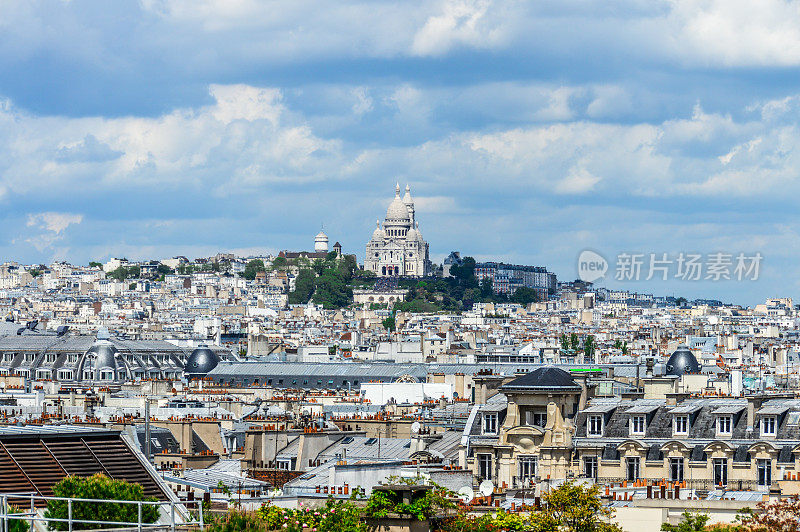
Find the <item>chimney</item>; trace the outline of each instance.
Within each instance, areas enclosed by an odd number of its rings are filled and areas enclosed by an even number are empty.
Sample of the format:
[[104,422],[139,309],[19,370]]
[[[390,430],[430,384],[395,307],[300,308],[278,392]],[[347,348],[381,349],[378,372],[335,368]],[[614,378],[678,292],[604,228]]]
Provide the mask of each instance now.
[[760,408],[764,400],[764,396],[751,396],[747,398],[747,410],[746,408],[747,422],[746,431],[748,435],[753,433],[755,429],[755,414],[756,410]]

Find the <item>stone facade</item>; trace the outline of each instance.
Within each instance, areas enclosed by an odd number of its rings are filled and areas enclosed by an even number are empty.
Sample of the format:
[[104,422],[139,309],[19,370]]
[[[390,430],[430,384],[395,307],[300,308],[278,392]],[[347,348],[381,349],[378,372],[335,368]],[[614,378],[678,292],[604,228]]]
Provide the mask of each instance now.
[[422,277],[430,275],[431,267],[429,256],[428,245],[422,237],[415,219],[415,209],[408,185],[401,199],[399,183],[397,184],[395,197],[389,206],[383,226],[378,222],[372,237],[366,246],[364,269],[373,272],[380,277]]

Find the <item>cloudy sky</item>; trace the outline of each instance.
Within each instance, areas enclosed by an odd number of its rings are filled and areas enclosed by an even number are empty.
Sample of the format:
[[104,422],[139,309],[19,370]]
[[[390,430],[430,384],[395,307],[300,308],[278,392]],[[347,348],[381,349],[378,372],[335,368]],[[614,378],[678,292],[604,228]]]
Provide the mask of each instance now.
[[[235,0],[45,1],[0,1],[0,253],[3,259],[36,262],[64,259],[80,263],[116,256],[135,258],[208,255],[220,250],[254,252],[310,248],[320,227],[363,260],[364,244],[391,199],[395,181],[412,185],[422,232],[436,261],[453,249],[479,258],[547,265],[562,278],[575,278],[578,253],[589,248],[611,262],[606,286],[753,304],[773,295],[800,296],[800,218],[797,213],[800,161],[800,2],[720,0],[521,1],[465,0],[383,2],[378,0],[324,2]],[[679,280],[624,282],[613,278],[618,253],[646,255],[682,253],[763,254],[758,281]]]

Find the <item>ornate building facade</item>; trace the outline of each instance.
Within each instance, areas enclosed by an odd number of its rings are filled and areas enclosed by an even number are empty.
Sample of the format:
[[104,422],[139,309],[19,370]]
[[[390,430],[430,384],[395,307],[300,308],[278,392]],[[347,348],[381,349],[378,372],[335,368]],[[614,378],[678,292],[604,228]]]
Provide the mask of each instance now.
[[406,186],[405,194],[401,199],[399,183],[397,183],[395,197],[388,208],[383,226],[378,222],[372,237],[366,246],[364,269],[373,272],[380,277],[404,276],[409,277],[423,277],[431,274],[431,264],[429,258],[428,244],[423,239],[415,219],[415,209],[409,186]]

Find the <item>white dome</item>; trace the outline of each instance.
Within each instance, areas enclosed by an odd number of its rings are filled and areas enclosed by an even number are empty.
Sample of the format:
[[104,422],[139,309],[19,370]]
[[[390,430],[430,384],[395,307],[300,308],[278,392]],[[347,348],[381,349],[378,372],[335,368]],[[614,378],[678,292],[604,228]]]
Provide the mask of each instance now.
[[386,218],[387,222],[402,223],[410,223],[410,215],[407,207],[400,198],[397,194],[387,210]]
[[328,252],[328,236],[321,230],[315,237],[315,252]]
[[385,234],[383,230],[381,229],[380,224],[380,220],[376,221],[376,228],[373,233],[372,237],[373,238],[371,239],[376,241],[381,240],[385,238]]
[[419,235],[416,229],[412,227],[408,232],[406,235],[406,239],[409,241],[415,241],[419,239]]

